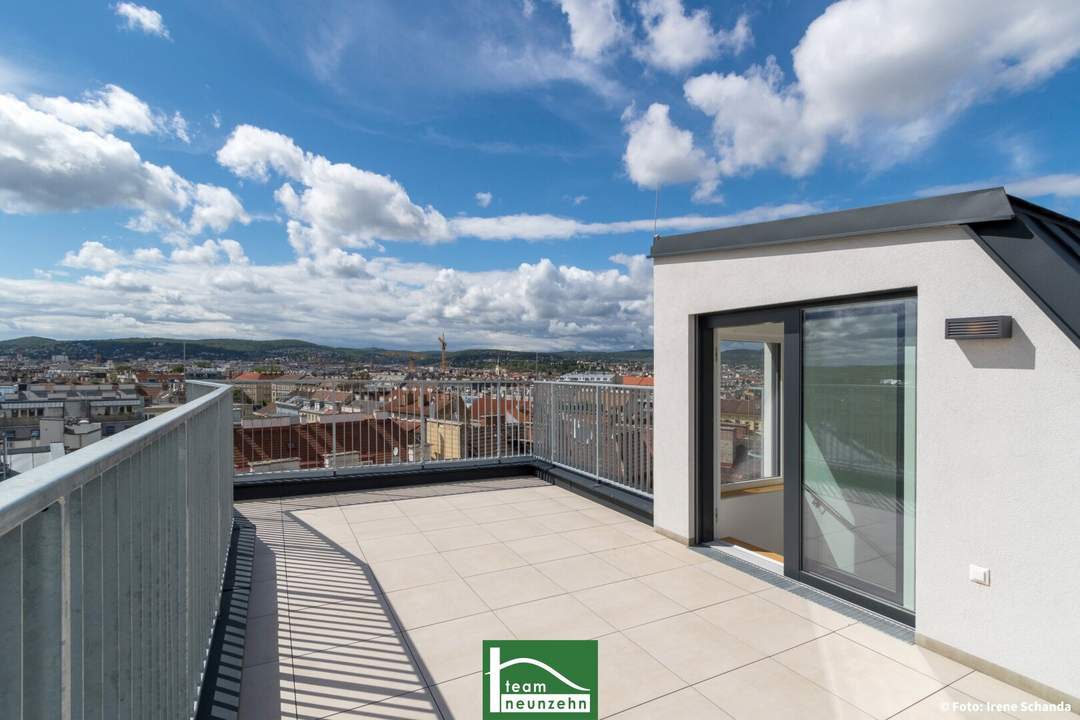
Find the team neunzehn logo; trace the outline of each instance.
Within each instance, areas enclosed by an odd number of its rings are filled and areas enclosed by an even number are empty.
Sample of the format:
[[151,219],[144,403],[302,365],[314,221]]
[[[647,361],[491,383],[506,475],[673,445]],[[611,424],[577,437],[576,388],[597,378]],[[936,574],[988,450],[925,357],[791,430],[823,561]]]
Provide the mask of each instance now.
[[512,717],[518,720],[537,718],[577,720],[594,720],[598,717],[597,702],[597,641],[483,641],[483,720],[494,720]]

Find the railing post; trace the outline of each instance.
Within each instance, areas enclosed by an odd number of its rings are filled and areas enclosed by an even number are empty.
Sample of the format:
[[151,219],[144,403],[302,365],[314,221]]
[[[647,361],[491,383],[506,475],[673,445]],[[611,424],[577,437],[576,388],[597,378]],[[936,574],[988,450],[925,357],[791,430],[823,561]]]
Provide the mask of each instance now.
[[501,379],[497,379],[496,384],[496,396],[495,400],[496,416],[496,457],[501,459],[502,453],[502,422],[501,399]]
[[600,385],[595,385],[595,428],[594,432],[595,454],[595,477],[600,478]]
[[420,433],[420,462],[423,463],[427,461],[427,432],[425,414],[425,404],[426,396],[424,384],[421,380],[418,384],[419,392]]

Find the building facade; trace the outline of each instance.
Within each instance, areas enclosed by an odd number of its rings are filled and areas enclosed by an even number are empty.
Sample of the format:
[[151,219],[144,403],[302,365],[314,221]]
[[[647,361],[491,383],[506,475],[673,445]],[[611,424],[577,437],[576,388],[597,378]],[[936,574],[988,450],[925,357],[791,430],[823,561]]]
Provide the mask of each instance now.
[[662,533],[691,544],[705,543],[914,626],[918,642],[1006,680],[1051,696],[1080,698],[1080,672],[1075,661],[1080,615],[1070,611],[1080,593],[1080,560],[1069,549],[1080,540],[1080,308],[1080,223],[1005,194],[1001,188],[655,240],[655,525]]

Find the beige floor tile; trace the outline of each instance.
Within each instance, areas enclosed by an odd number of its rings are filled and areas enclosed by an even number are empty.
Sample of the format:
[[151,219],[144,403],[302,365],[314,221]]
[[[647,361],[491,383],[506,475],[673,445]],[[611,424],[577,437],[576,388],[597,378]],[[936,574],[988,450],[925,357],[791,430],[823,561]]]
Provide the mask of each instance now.
[[446,496],[447,502],[458,509],[476,508],[502,504],[506,501],[501,492],[495,491],[482,491],[480,492],[465,492],[458,494]]
[[591,552],[598,552],[623,547],[640,544],[637,539],[611,526],[602,525],[594,527],[564,532],[562,536]]
[[599,639],[599,688],[597,703],[600,717],[607,717],[683,688],[686,684],[648,653],[620,633],[612,633]]
[[488,606],[493,609],[505,607],[556,595],[563,594],[563,589],[533,567],[525,566],[468,577],[466,581]]
[[296,510],[286,511],[289,516],[306,524],[313,525],[341,523],[345,523],[346,519],[341,509],[335,504],[334,506],[311,509]]
[[570,557],[538,564],[535,567],[565,590],[571,592],[629,579],[628,575],[594,554]]
[[283,639],[282,655],[298,656],[357,641],[377,635],[391,634],[399,629],[387,607],[379,598],[370,600],[322,605],[287,612],[287,617],[280,618],[280,626]]
[[443,720],[432,695],[426,688],[410,692],[329,716],[326,720]]
[[367,540],[416,533],[419,529],[406,517],[389,517],[350,523],[355,540],[362,544]]
[[[1041,703],[1042,699],[1032,694],[979,672],[973,672],[952,684],[954,688],[966,694],[986,702],[1006,704]],[[1071,714],[1061,711],[1044,712],[1036,710],[1026,714],[1022,712],[1010,713],[1022,717],[1075,717]]]
[[445,720],[478,720],[482,715],[482,676],[480,672],[445,682],[430,688],[430,692],[442,711]]
[[688,609],[693,610],[734,598],[746,594],[746,591],[699,569],[695,566],[685,566],[642,577],[639,580]]
[[604,524],[616,524],[624,522],[629,518],[629,516],[615,510],[594,503],[592,507],[581,510],[586,514]]
[[449,562],[440,554],[427,554],[418,556],[371,563],[371,570],[381,591],[390,592],[454,579],[458,576]]
[[548,515],[537,516],[536,521],[553,532],[558,533],[600,526],[600,522],[576,510]]
[[373,520],[399,518],[406,517],[395,503],[387,501],[388,502],[376,502],[344,506],[340,508],[343,515],[350,524],[356,524]]
[[920,646],[902,641],[862,623],[856,623],[837,631],[842,635],[858,643],[922,673],[947,684],[951,683],[973,671],[968,667]]
[[693,684],[763,658],[764,654],[694,614],[684,614],[626,630],[622,633],[642,647],[684,681]]
[[509,547],[529,562],[535,564],[578,555],[587,554],[586,550],[575,543],[560,535],[543,535],[545,536],[524,538],[506,542]]
[[296,712],[300,717],[321,717],[417,690],[424,686],[424,679],[411,657],[403,639],[397,635],[385,635],[295,658],[292,663],[293,677],[285,684],[295,692]]
[[687,546],[669,539],[663,538],[648,544],[675,559],[684,565],[689,565],[703,563],[710,561],[710,558],[701,553],[694,550]]
[[613,524],[612,527],[618,529],[643,543],[655,542],[658,539],[663,538],[648,524],[635,520],[630,520]]
[[417,556],[436,552],[436,549],[425,534],[414,532],[409,534],[387,537],[382,537],[360,541],[360,546],[369,562],[374,563]]
[[442,555],[458,574],[464,577],[528,565],[524,559],[504,544],[496,543],[446,552]]
[[757,593],[758,597],[765,599],[830,630],[837,630],[852,624],[857,621],[808,599],[799,596],[784,589],[776,587]]
[[441,552],[476,546],[498,542],[498,539],[482,527],[477,525],[466,526],[430,531],[425,534],[431,544]]
[[496,614],[518,639],[592,639],[611,632],[615,629],[570,594],[551,597],[497,610]]
[[612,720],[734,720],[730,716],[693,688],[685,688],[617,714]]
[[886,718],[918,702],[941,688],[943,684],[837,634],[832,634],[799,646],[775,656],[777,661],[875,717]]
[[566,512],[568,508],[553,498],[544,498],[511,503],[510,506],[526,517],[534,517],[544,515],[561,513]]
[[643,624],[685,612],[684,608],[658,592],[637,580],[633,579],[576,592],[574,596],[614,627],[621,629]]
[[463,580],[458,579],[387,593],[385,597],[404,628],[409,629],[439,623],[469,615],[487,611],[487,607],[481,599]]
[[413,516],[409,517],[411,521],[420,531],[428,531],[474,525],[474,521],[462,511],[457,509]]
[[483,527],[499,540],[505,542],[528,538],[550,535],[551,531],[531,518],[524,518],[516,520],[509,520],[483,524]]
[[698,610],[696,614],[767,655],[772,655],[832,632],[776,605],[753,595],[747,595]]
[[473,521],[482,524],[519,519],[526,516],[520,511],[509,505],[505,504],[498,504],[464,509],[463,513]]
[[639,544],[631,546],[595,553],[599,557],[632,577],[642,576],[685,566],[682,562],[648,544]]
[[765,659],[696,685],[695,689],[738,720],[773,720],[790,718],[794,720],[871,720],[870,716],[795,672],[770,659]]
[[700,569],[716,576],[732,584],[751,592],[759,592],[774,587],[768,583],[749,574],[719,561],[714,560],[696,565]]
[[438,684],[460,677],[480,672],[482,668],[482,641],[487,640],[514,639],[512,634],[493,612],[479,614],[412,630],[407,633],[407,638],[413,650],[413,656],[430,684]]
[[572,493],[568,492],[555,498],[559,503],[572,510],[588,510],[597,508],[597,504],[594,500]]
[[444,512],[455,509],[453,505],[444,497],[423,497],[406,500],[395,501],[395,503],[402,512],[407,516],[415,516],[425,514]]
[[977,707],[985,703],[952,687],[946,687],[895,716],[895,720],[1008,720],[1011,715]]

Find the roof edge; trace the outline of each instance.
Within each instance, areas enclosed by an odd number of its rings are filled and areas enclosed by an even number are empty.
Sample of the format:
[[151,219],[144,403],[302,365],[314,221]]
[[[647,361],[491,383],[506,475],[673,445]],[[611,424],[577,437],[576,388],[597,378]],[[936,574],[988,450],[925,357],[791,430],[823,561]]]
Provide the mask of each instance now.
[[778,220],[669,236],[655,236],[650,253],[651,258],[673,257],[712,251],[850,237],[862,235],[1012,219],[1016,214],[1004,187],[990,188]]

